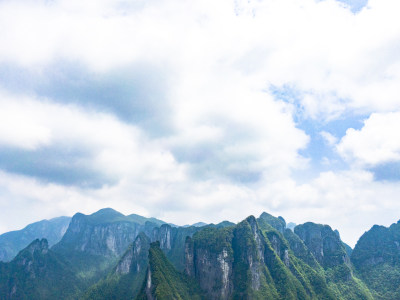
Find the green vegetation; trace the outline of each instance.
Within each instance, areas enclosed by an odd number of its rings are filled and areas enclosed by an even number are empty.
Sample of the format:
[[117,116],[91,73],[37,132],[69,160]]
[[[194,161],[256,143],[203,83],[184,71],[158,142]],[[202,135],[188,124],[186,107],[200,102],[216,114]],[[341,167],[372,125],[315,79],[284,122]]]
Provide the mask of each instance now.
[[387,228],[375,225],[361,237],[353,251],[351,258],[358,275],[369,288],[372,292],[375,299],[400,299],[400,236],[400,221]]
[[200,289],[194,280],[177,271],[168,260],[160,248],[159,241],[151,244],[149,252],[149,266],[147,278],[143,284],[142,289],[137,299],[147,299],[146,292],[152,294],[155,299],[163,300],[176,299],[198,300],[202,299]]
[[81,288],[81,283],[75,275],[69,265],[60,257],[55,253],[48,249],[47,240],[40,240],[36,239],[27,248],[23,250],[9,263],[0,263],[0,299],[75,299]]
[[340,240],[340,235],[328,226],[309,222],[295,227],[293,231],[285,228],[285,220],[263,213],[257,220],[252,216],[237,224],[226,222],[199,227],[173,227],[158,220],[134,215],[125,216],[111,209],[104,209],[90,216],[79,214],[74,216],[67,232],[59,243],[49,250],[47,240],[36,240],[23,250],[9,263],[0,263],[0,299],[83,299],[87,300],[160,299],[206,299],[217,300],[244,299],[313,300],[400,299],[400,222],[389,227],[375,226],[361,237],[353,251]]

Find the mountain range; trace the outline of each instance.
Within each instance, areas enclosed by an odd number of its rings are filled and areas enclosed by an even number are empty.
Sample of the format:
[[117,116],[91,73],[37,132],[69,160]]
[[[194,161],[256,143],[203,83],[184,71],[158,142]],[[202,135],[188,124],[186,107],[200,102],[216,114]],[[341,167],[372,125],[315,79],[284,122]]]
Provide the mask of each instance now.
[[341,240],[339,232],[326,225],[311,223],[287,225],[283,217],[276,217],[264,212],[258,218],[251,216],[236,224],[228,221],[217,224],[198,223],[191,226],[176,226],[154,218],[147,218],[134,214],[126,216],[110,208],[106,208],[90,215],[78,213],[71,218],[65,217],[34,223],[19,231],[6,233],[0,236],[0,299],[216,299],[400,299],[400,223],[392,224],[389,228],[376,225],[362,235],[353,250]]

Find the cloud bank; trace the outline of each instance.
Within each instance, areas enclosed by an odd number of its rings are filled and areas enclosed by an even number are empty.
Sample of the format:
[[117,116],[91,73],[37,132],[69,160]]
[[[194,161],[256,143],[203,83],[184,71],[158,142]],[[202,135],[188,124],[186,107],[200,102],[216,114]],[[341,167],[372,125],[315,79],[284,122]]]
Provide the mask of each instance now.
[[340,230],[344,240],[354,245],[360,235],[375,223],[387,225],[399,219],[397,202],[400,158],[399,132],[400,94],[400,24],[396,13],[400,4],[394,0],[340,1],[327,0],[201,1],[39,1],[0,1],[0,170],[1,232],[21,227],[32,221],[80,211],[87,213],[109,206],[126,213],[136,213],[182,224],[200,221],[217,222],[226,219],[237,221],[249,215],[267,211],[298,223],[310,221],[327,223]]

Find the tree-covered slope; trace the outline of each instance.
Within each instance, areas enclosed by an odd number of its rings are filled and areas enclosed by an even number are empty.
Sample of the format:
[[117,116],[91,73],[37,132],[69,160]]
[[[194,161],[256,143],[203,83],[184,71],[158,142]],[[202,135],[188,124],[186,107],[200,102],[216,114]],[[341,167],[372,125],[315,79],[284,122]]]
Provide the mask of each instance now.
[[0,261],[4,261],[4,262],[12,260],[18,253],[20,251],[26,247],[34,240],[44,238],[48,240],[49,246],[51,246],[60,241],[67,229],[71,218],[69,217],[60,217],[52,219],[36,222],[31,224],[20,230],[8,232],[0,235]]
[[149,265],[145,280],[143,283],[141,291],[137,297],[138,300],[151,300],[155,299],[160,300],[171,300],[175,299],[190,300],[203,299],[199,286],[195,281],[182,273],[178,272],[168,260],[163,252],[160,248],[160,242],[155,242],[151,244],[149,251]]
[[150,247],[150,240],[144,233],[140,233],[132,244],[128,248],[126,252],[122,256],[116,265],[106,278],[101,280],[87,291],[81,299],[101,300],[105,300],[112,299],[117,300],[134,299],[138,294],[144,280],[148,264],[148,255]]
[[298,226],[295,234],[290,230],[285,228],[285,221],[281,218],[276,218],[268,214],[264,213],[257,219],[250,217],[236,225],[224,228],[216,228],[208,227],[194,234],[192,239],[187,239],[185,255],[186,259],[185,273],[197,280],[206,294],[207,299],[371,299],[371,295],[367,288],[353,275],[349,259],[342,242],[338,236],[330,227],[311,223]]
[[400,221],[388,227],[374,225],[369,231],[363,234],[357,243],[351,255],[351,260],[356,270],[360,277],[372,291],[375,299],[400,299]]
[[24,249],[9,263],[0,263],[0,299],[19,299],[17,300],[25,299],[29,300],[34,299],[75,299],[79,293],[81,288],[80,282],[72,270],[69,264],[66,263],[64,259],[52,251],[48,249],[48,242],[44,239],[41,240],[37,239]]
[[264,213],[257,219],[251,216],[237,224],[226,222],[215,225],[180,227],[172,226],[161,221],[134,215],[125,216],[111,209],[103,209],[91,215],[76,214],[72,219],[68,228],[61,241],[50,249],[46,240],[36,240],[23,250],[9,263],[0,263],[0,299],[116,299],[233,299],[305,299],[343,299],[400,299],[400,222],[389,227],[375,226],[361,237],[353,252],[341,241],[339,233],[329,226],[309,222],[298,225],[292,230],[288,229],[283,218]]

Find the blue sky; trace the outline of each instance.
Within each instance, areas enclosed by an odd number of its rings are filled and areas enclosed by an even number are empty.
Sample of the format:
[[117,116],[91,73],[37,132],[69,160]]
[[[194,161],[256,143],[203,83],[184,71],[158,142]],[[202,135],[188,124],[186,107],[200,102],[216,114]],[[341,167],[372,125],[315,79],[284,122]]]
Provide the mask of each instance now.
[[135,213],[181,224],[229,220],[238,221],[251,214],[258,215],[265,211],[297,223],[309,221],[328,224],[339,230],[343,239],[353,245],[362,233],[374,224],[388,225],[400,219],[398,197],[400,190],[400,57],[399,53],[400,27],[397,14],[400,4],[396,0],[344,1],[325,0],[201,1],[79,1],[71,0],[41,1],[0,1],[0,159],[0,232],[17,229],[40,219],[72,214],[76,212],[91,213],[103,207],[112,207],[126,214]]

